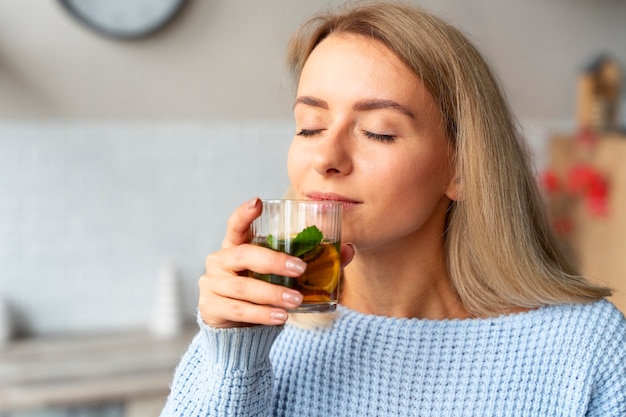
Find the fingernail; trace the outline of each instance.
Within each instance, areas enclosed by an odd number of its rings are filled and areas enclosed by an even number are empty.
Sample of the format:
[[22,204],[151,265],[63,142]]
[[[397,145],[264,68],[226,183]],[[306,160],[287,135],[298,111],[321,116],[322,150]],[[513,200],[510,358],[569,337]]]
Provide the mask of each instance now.
[[350,246],[353,250],[355,256],[357,252],[357,248],[356,245],[355,245],[351,243],[346,243],[346,245]]
[[307,263],[299,259],[295,258],[291,258],[286,261],[285,266],[289,271],[300,274],[304,273],[306,269]]
[[251,209],[255,208],[259,201],[259,199],[260,198],[256,197],[247,202],[247,208]]
[[283,292],[282,297],[283,301],[284,301],[295,306],[298,306],[302,303],[303,299],[302,295],[300,294],[301,293],[285,291],[287,292]]
[[284,311],[272,311],[270,314],[271,319],[275,321],[280,323],[284,323],[288,318],[288,313]]

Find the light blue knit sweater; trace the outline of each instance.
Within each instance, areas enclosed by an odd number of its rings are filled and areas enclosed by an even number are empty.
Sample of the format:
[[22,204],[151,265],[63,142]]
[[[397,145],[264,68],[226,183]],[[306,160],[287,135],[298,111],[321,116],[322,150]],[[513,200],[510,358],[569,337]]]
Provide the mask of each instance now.
[[201,328],[176,370],[171,393],[161,416],[419,416],[423,417],[470,416],[569,416],[626,417],[626,321],[621,313],[606,300],[589,304],[553,306],[518,314],[487,319],[441,320],[398,319],[364,315],[340,306],[335,324],[325,329],[305,330],[291,326],[216,330],[201,324]]

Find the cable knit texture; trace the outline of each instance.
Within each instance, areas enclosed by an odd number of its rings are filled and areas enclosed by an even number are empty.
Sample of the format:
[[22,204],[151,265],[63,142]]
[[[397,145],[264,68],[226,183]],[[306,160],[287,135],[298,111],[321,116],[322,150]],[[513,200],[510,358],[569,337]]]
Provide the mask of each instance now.
[[255,327],[239,329],[213,329],[203,324],[177,368],[171,392],[161,416],[437,416],[533,416],[591,416],[626,417],[626,319],[612,304],[604,300],[589,304],[552,306],[524,313],[485,319],[448,320],[397,319],[362,314],[340,306],[335,324],[327,328],[307,330],[288,325],[282,327]]

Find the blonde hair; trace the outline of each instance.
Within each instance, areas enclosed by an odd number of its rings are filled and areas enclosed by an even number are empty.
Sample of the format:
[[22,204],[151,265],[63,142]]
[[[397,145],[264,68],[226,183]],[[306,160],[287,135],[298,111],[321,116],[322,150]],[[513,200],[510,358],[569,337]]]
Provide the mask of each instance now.
[[610,295],[610,290],[593,285],[580,276],[553,233],[530,163],[528,153],[498,82],[482,56],[461,32],[442,20],[412,5],[387,1],[360,2],[333,13],[318,14],[306,21],[295,34],[289,45],[288,64],[297,81],[309,54],[324,38],[334,33],[350,33],[374,38],[386,45],[424,82],[437,103],[453,148],[456,172],[460,181],[462,198],[450,205],[446,235],[446,258],[452,284],[462,304],[476,316],[489,316],[520,307],[531,308],[552,304],[589,302]]

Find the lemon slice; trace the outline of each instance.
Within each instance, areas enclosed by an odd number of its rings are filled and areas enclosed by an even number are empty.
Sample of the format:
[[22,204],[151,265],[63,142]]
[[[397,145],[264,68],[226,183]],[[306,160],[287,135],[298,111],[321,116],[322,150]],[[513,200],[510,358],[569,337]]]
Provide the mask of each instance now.
[[[315,291],[323,291],[330,293],[334,291],[338,284],[340,276],[340,270],[339,253],[335,245],[326,245],[324,252],[319,256],[317,261],[310,264],[307,268],[307,275],[305,283],[300,284],[303,289]],[[331,280],[327,282],[329,275],[333,276]]]

